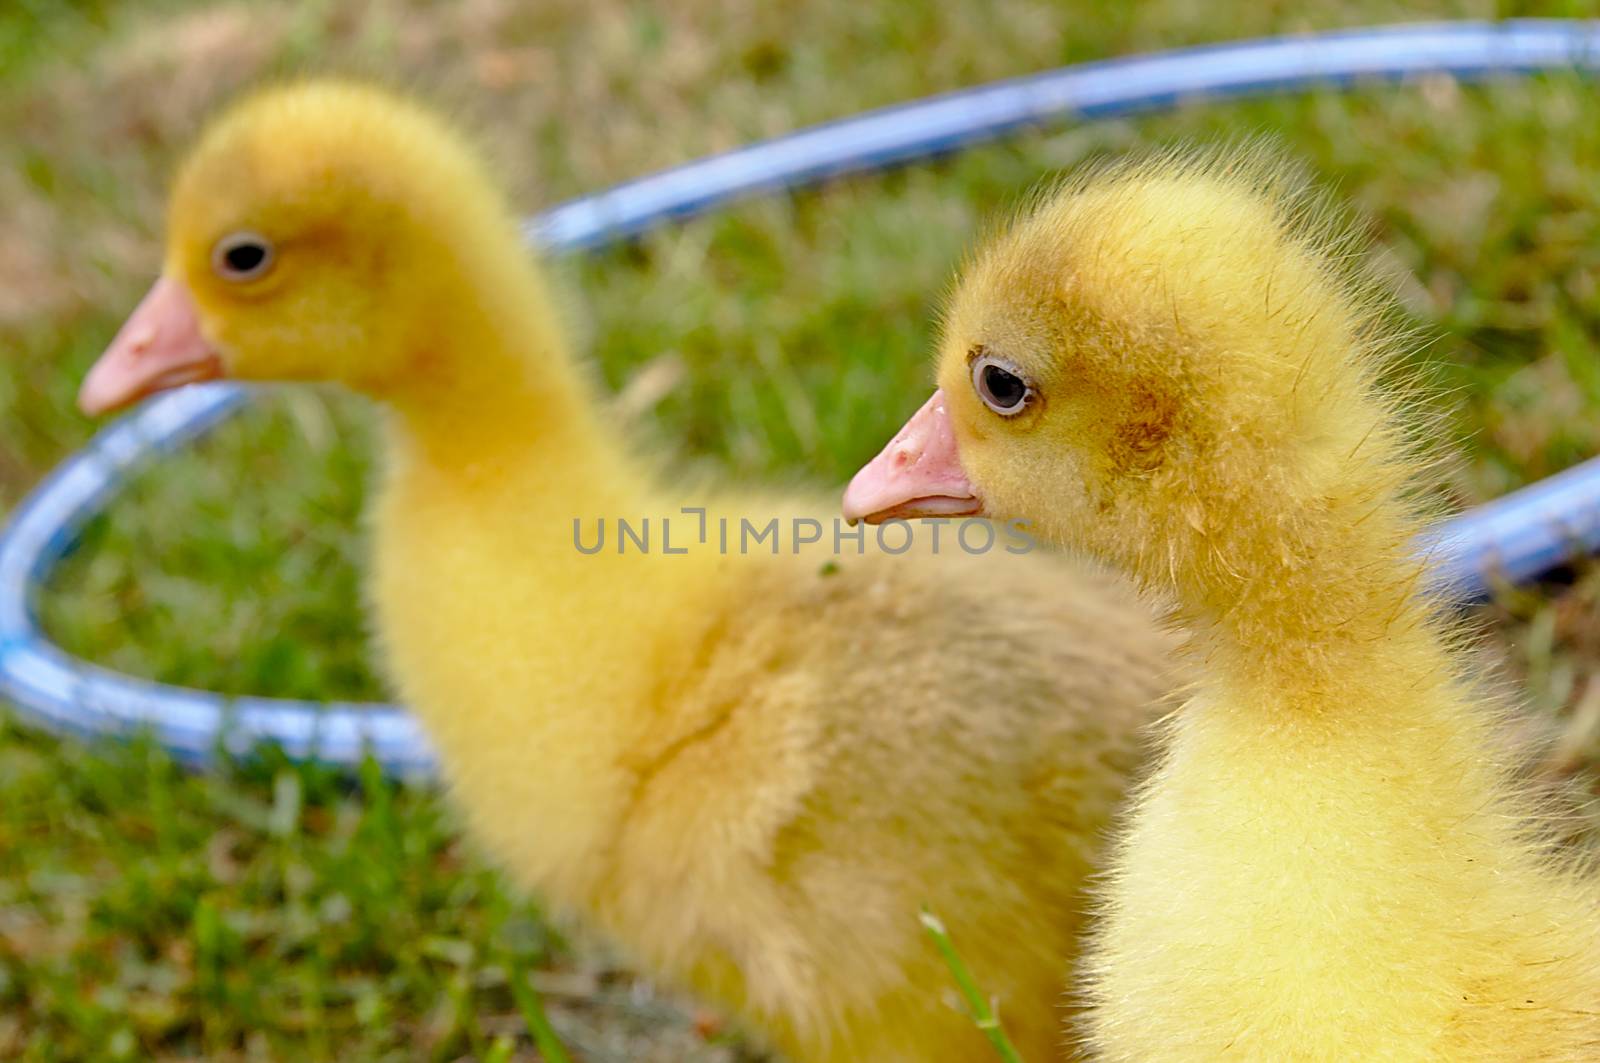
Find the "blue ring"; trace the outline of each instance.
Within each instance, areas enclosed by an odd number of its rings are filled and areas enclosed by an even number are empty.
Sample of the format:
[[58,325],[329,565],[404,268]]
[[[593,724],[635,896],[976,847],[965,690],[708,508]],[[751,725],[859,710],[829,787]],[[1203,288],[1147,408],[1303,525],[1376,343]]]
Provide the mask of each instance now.
[[[554,208],[527,223],[527,237],[550,253],[594,249],[748,196],[899,165],[1053,121],[1109,117],[1159,110],[1190,99],[1224,99],[1322,87],[1337,88],[1443,73],[1465,80],[1548,71],[1593,72],[1600,68],[1600,21],[1527,20],[1404,25],[1206,46],[1082,64],[875,110],[667,170]],[[84,523],[102,510],[134,470],[204,434],[242,407],[247,393],[237,385],[215,383],[160,396],[100,432],[86,448],[64,461],[22,503],[0,537],[0,693],[34,722],[56,732],[86,736],[148,731],[181,762],[204,767],[222,750],[237,756],[264,742],[276,743],[291,758],[351,767],[369,753],[392,776],[418,777],[434,773],[435,755],[415,719],[401,707],[381,704],[325,703],[223,695],[136,679],[74,658],[43,637],[32,605]],[[1600,546],[1600,461],[1598,457],[1449,521],[1423,536],[1418,548],[1433,559],[1435,584],[1464,598],[1483,595],[1492,579],[1523,581]]]

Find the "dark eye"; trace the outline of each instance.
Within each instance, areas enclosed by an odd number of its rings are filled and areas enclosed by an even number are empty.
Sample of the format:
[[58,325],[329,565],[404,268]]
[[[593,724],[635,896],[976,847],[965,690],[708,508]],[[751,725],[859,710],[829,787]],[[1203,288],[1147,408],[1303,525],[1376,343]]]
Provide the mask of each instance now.
[[212,266],[217,275],[226,281],[240,282],[257,279],[269,271],[273,263],[274,255],[272,245],[266,238],[251,232],[239,232],[228,235],[217,242],[212,255]]
[[980,399],[993,411],[1002,416],[1014,416],[1022,412],[1035,397],[1035,392],[1016,367],[992,355],[981,354],[972,362],[972,375],[973,385]]

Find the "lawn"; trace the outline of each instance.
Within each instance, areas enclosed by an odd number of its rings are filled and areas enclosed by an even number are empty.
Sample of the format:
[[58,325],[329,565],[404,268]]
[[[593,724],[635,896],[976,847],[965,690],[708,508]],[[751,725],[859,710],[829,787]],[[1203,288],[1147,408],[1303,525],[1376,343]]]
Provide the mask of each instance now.
[[[1600,451],[1600,91],[1570,76],[1469,87],[1441,77],[1406,86],[1201,107],[1144,119],[1056,127],[925,166],[749,204],[599,255],[554,264],[570,326],[621,400],[618,415],[654,448],[735,477],[840,483],[923,399],[939,300],[961,255],[986,224],[1052,172],[1143,144],[1266,134],[1301,156],[1356,209],[1422,338],[1416,357],[1434,366],[1455,461],[1443,487],[1458,507],[1486,500]],[[389,0],[246,4],[20,0],[0,10],[0,513],[93,431],[71,404],[77,380],[158,269],[165,175],[205,115],[241,88],[296,71],[351,71],[410,88],[450,109],[478,134],[528,212],[630,176],[869,107],[1074,61],[1263,33],[1434,17],[1598,14],[1597,4],[1349,3],[1325,10],[1272,1],[819,3],[798,9],[734,0],[653,6],[622,0]],[[571,1050],[590,1061],[754,1059],[713,1016],[654,990],[576,927],[552,926],[459,836],[453,812],[432,792],[264,759],[206,776],[187,774],[146,744],[86,745],[44,737],[0,712],[0,1059],[538,1059],[511,994],[512,971],[525,969]],[[360,507],[371,464],[369,413],[343,396],[306,390],[268,395],[207,442],[145,474],[88,533],[44,601],[47,627],[70,650],[137,675],[231,692],[317,698],[382,697],[359,608]],[[1506,592],[1483,610],[1486,650],[1558,739],[1547,770],[1582,774],[1600,757],[1600,566],[1582,566],[1537,589]]]

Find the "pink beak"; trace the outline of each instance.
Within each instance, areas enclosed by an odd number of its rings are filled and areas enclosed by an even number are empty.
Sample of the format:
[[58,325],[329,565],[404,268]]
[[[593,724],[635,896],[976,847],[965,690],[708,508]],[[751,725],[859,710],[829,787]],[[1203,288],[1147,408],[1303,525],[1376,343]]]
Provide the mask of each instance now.
[[843,497],[843,515],[852,523],[860,520],[875,523],[897,518],[974,515],[982,511],[982,505],[961,467],[957,445],[950,423],[942,391],[936,391],[875,458],[854,476]]
[[163,275],[146,295],[84,379],[78,398],[79,409],[92,416],[125,407],[148,395],[192,383],[220,378],[224,372],[219,356],[202,335],[197,312],[191,297],[181,284]]

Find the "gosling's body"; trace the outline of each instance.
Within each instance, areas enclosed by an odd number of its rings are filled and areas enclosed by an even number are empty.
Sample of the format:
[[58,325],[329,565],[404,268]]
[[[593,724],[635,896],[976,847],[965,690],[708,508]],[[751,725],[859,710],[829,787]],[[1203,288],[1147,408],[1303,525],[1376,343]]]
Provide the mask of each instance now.
[[[964,557],[947,530],[938,556],[883,556],[866,530],[866,555],[833,555],[831,518],[822,544],[790,554],[793,497],[711,499],[704,547],[697,515],[643,486],[612,496],[592,486],[620,478],[586,465],[576,438],[559,446],[564,468],[552,471],[547,451],[516,446],[484,481],[433,464],[406,428],[397,427],[397,457],[377,509],[373,600],[391,671],[437,743],[451,787],[476,836],[536,894],[604,929],[645,969],[720,1002],[794,1060],[987,1061],[992,1050],[951,997],[952,980],[915,920],[923,904],[941,916],[1028,1059],[1056,1058],[1064,1038],[1066,966],[1085,923],[1083,885],[1139,754],[1137,735],[1168,671],[1145,611],[1107,578],[1039,558]],[[593,549],[600,516],[671,515],[670,548],[656,522],[647,556],[629,539],[620,555],[613,522],[601,552],[585,556],[574,546],[572,499],[583,498],[582,543]],[[781,513],[781,554],[764,545],[740,557],[741,517],[757,530]],[[719,551],[724,519],[733,557]]]
[[1518,754],[1501,727],[1502,707],[1479,686],[1458,634],[1421,594],[1424,564],[1410,545],[1423,524],[1407,490],[1420,465],[1399,429],[1398,399],[1378,381],[1399,342],[1370,287],[1339,261],[1352,249],[1324,207],[1261,157],[1236,156],[1116,168],[1067,188],[978,257],[953,298],[940,374],[961,467],[990,509],[1034,517],[1045,537],[1083,548],[1174,600],[1194,631],[1196,694],[1165,723],[1160,764],[1136,795],[1102,895],[1104,917],[1086,961],[1087,1045],[1100,1060],[1574,1060],[1600,1058],[1600,893],[1590,872],[1546,839],[1546,810],[1513,776]]
[[1347,661],[1372,679],[1343,685],[1332,710],[1241,684],[1210,688],[1173,719],[1165,763],[1136,800],[1105,891],[1106,917],[1089,959],[1090,1041],[1104,1060],[1217,1059],[1578,1060],[1600,1058],[1594,888],[1561,866],[1568,858],[1535,840],[1537,805],[1512,782],[1514,750],[1466,691],[1435,678],[1447,663],[1416,644],[1376,659]]
[[[1060,1040],[1062,974],[1084,916],[1081,889],[1112,807],[1125,789],[1147,704],[1166,687],[1168,640],[1119,586],[1092,571],[1035,555],[964,558],[947,526],[940,556],[833,555],[831,520],[820,544],[792,553],[789,518],[813,511],[807,500],[664,490],[631,454],[568,350],[508,208],[471,153],[432,116],[369,89],[317,83],[264,94],[224,117],[185,164],[173,197],[165,276],[84,385],[83,405],[96,411],[196,375],[342,382],[390,410],[387,471],[373,521],[372,601],[388,670],[437,743],[446,777],[475,837],[544,901],[601,927],[648,972],[701,993],[798,1063],[986,1061],[988,1044],[952,1000],[951,980],[916,920],[924,903],[941,916],[1028,1058],[1048,1059]],[[720,517],[746,515],[758,530],[780,518],[783,545],[721,550]],[[653,524],[651,551],[617,550],[617,520]],[[580,551],[591,544],[602,519],[611,533],[599,554]],[[681,506],[707,506],[708,537]]]

